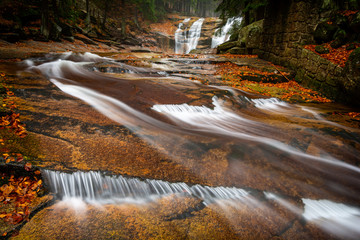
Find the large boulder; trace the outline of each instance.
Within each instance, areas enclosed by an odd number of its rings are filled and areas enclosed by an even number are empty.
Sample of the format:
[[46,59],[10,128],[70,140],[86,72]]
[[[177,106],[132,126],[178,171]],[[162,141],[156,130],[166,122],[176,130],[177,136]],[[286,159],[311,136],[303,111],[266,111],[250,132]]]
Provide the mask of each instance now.
[[248,53],[246,48],[236,47],[234,47],[232,48],[228,50],[227,49],[227,53],[238,55],[243,55]]
[[259,48],[261,42],[261,38],[263,31],[263,24],[264,20],[259,20],[242,28],[239,32],[238,37],[239,46],[244,46],[249,49],[255,49]]
[[314,40],[319,44],[325,43],[330,41],[333,40],[334,36],[334,35],[338,30],[339,29],[337,25],[335,24],[331,24],[327,22],[322,22],[318,24],[314,32]]
[[229,42],[226,42],[222,44],[220,44],[217,48],[217,52],[220,53],[226,52],[228,50],[236,46],[237,46],[238,42],[236,41],[231,41],[233,42],[227,41]]

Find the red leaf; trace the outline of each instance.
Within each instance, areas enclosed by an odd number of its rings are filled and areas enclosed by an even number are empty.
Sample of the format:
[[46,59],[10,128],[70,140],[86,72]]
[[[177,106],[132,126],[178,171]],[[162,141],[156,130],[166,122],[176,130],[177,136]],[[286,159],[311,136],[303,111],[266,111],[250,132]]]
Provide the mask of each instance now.
[[24,167],[26,171],[30,171],[32,167],[31,163],[26,163]]

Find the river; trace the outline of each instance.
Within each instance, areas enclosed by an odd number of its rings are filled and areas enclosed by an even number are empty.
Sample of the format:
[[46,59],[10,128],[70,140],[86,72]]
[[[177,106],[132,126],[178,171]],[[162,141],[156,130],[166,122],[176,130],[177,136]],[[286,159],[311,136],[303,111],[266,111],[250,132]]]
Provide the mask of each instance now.
[[[282,238],[358,239],[360,218],[360,130],[342,120],[332,121],[328,114],[344,107],[334,103],[320,104],[291,104],[277,99],[245,92],[223,85],[215,73],[216,63],[231,60],[209,55],[195,57],[177,55],[161,56],[141,54],[137,58],[124,55],[100,56],[91,53],[77,54],[70,52],[25,60],[20,63],[2,64],[12,78],[16,94],[23,102],[19,109],[36,144],[30,155],[36,157],[34,163],[41,167],[47,185],[58,200],[35,215],[21,230],[17,239],[35,238],[70,239],[258,239]],[[210,79],[210,85],[204,84],[202,79]]]

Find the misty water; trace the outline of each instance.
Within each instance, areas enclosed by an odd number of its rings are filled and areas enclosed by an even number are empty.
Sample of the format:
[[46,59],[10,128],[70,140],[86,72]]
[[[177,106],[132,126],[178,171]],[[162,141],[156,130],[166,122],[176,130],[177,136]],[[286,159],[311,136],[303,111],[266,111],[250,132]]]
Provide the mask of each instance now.
[[205,19],[204,18],[200,18],[189,25],[191,18],[186,18],[184,21],[179,24],[178,28],[175,33],[175,53],[180,54],[187,54],[191,52],[191,50],[196,49],[201,33],[202,25]]
[[[53,167],[42,170],[48,187],[59,199],[73,207],[76,214],[83,215],[87,208],[134,204],[140,207],[155,204],[161,205],[161,199],[198,199],[201,206],[193,210],[212,209],[236,232],[242,223],[231,220],[247,209],[256,219],[255,223],[272,232],[272,227],[266,218],[281,222],[299,222],[304,226],[309,223],[337,238],[356,239],[360,238],[360,170],[359,166],[360,146],[359,130],[324,119],[322,105],[292,104],[273,98],[251,94],[229,87],[218,85],[205,85],[193,78],[198,77],[213,77],[215,56],[204,56],[202,62],[177,56],[172,58],[144,59],[147,67],[131,66],[125,61],[110,57],[102,57],[90,53],[78,54],[68,53],[27,60],[21,63],[23,70],[46,78],[53,87],[91,107],[120,126],[124,126],[172,162],[189,170],[195,177],[191,179],[183,177],[179,171],[177,176],[160,179],[150,173],[145,176],[135,174],[127,176],[112,173],[112,165],[105,172],[97,169],[62,172]],[[97,148],[102,149],[102,142],[98,141]],[[205,221],[212,216],[204,215]],[[179,31],[179,37],[186,39]],[[193,35],[191,28],[188,34]]]

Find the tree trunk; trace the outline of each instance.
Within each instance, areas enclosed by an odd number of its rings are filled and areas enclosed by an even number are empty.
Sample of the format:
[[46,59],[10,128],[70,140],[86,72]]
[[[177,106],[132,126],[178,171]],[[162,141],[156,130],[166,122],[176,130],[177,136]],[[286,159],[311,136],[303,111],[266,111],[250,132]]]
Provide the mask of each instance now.
[[49,36],[50,31],[50,27],[49,10],[49,4],[48,0],[42,0],[41,3],[41,26],[40,30],[42,35],[44,36],[47,41]]
[[58,7],[57,0],[52,0],[52,8],[54,16],[54,19],[56,23],[59,23],[59,11]]
[[126,38],[126,22],[124,18],[123,18],[121,22],[121,33],[123,38]]
[[107,17],[109,6],[109,0],[105,0],[104,14],[102,26],[105,30],[105,26],[107,18]]
[[137,27],[137,28],[141,30],[141,28],[138,21],[138,12],[137,8],[134,8],[134,22]]
[[90,11],[89,0],[86,0],[86,14],[87,12],[86,17],[85,23],[87,27],[90,25]]

